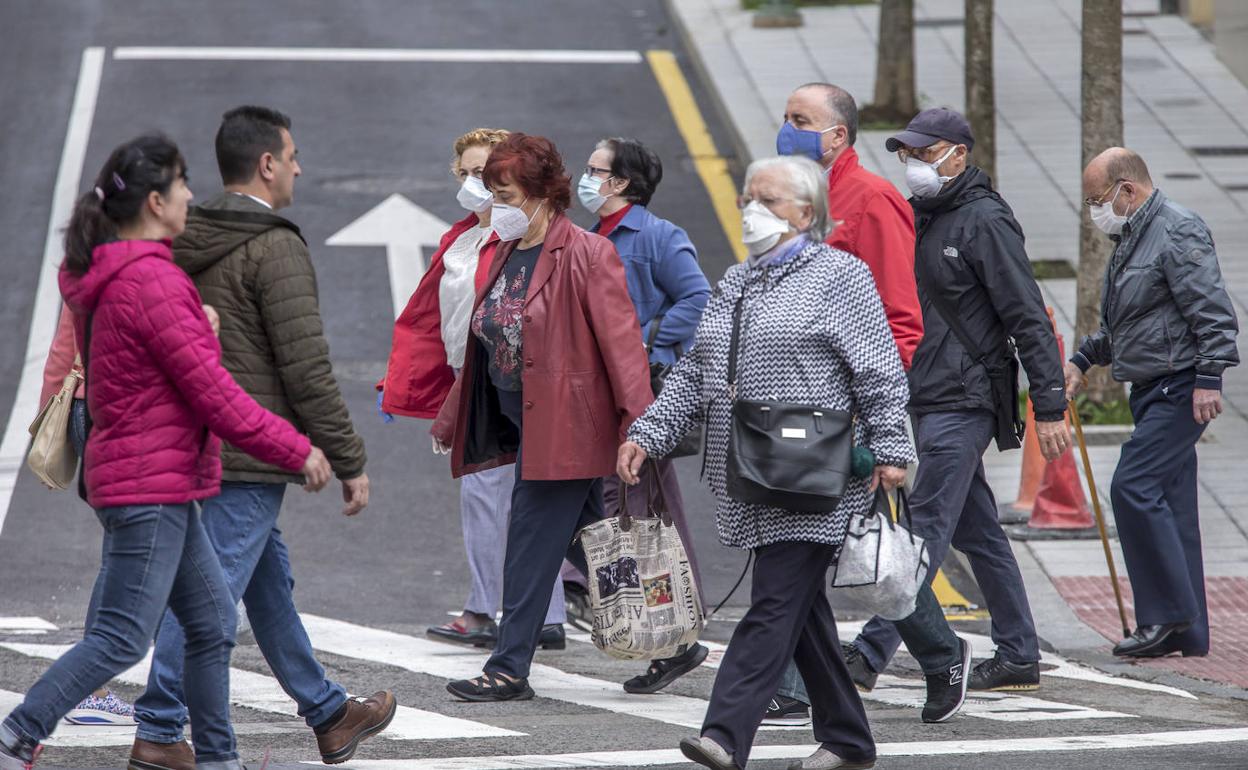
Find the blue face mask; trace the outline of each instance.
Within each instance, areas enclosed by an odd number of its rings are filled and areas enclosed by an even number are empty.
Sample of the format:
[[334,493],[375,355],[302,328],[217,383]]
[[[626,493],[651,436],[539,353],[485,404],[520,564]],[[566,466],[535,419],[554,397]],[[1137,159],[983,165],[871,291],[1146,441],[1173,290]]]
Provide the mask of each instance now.
[[819,163],[825,154],[822,148],[822,135],[838,127],[835,125],[822,130],[814,130],[798,129],[786,120],[777,135],[776,143],[777,153],[781,155],[803,155]]

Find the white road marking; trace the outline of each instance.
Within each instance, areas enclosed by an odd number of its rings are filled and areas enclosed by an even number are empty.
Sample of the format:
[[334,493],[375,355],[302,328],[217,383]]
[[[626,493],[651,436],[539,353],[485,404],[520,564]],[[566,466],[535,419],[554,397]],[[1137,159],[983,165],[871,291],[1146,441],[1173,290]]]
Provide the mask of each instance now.
[[15,397],[0,445],[0,532],[2,532],[20,469],[25,460],[29,439],[28,426],[38,412],[43,366],[54,335],[61,300],[57,278],[58,269],[63,257],[60,229],[68,222],[77,197],[99,90],[105,56],[105,48],[91,47],[83,50],[78,79],[54,187],[43,255],[22,368]]
[[422,247],[435,248],[450,225],[400,194],[393,194],[382,202],[331,236],[325,243],[330,246],[385,246],[390,280],[394,318],[398,317],[427,269],[427,261],[422,253]]
[[316,47],[118,47],[112,52],[115,60],[221,60],[244,61],[389,62],[474,63],[518,63],[589,64],[640,64],[644,60],[639,51],[626,50],[520,49],[439,49],[334,48]]
[[8,633],[21,632],[30,633],[41,633],[57,630],[57,626],[39,617],[27,616],[17,616],[15,617],[0,617],[0,631]]
[[[464,679],[480,675],[488,654],[463,648],[314,615],[300,614],[315,649],[339,655],[393,666],[417,673],[452,679]],[[641,697],[625,693],[620,684],[565,672],[551,666],[533,664],[529,681],[539,696],[636,717],[692,728],[700,727],[708,704],[705,700],[663,693]]]
[[[1038,738],[901,742],[876,744],[878,756],[938,756],[1115,750],[1227,743],[1248,741],[1248,728],[1216,729],[1090,736],[1079,735]],[[678,750],[633,750],[541,755],[436,758],[395,760],[355,760],[350,765],[357,770],[533,770],[544,768],[645,767],[689,764]],[[817,749],[816,745],[755,745],[751,753],[751,760],[779,760],[804,758]]]
[[[969,693],[960,715],[1007,722],[1048,721],[1099,718],[1136,718],[1136,715],[1053,701],[1025,695],[991,692]],[[884,673],[871,693],[861,693],[862,699],[893,705],[921,709],[926,699],[926,684],[919,680],[901,678]],[[703,666],[717,670],[727,645],[702,639],[701,643],[711,651]],[[568,640],[593,644],[590,635],[581,632],[567,633]],[[975,638],[988,639],[977,635],[961,634],[975,643]],[[845,623],[841,627],[848,630],[855,624]],[[1114,678],[1105,676],[1113,684],[1119,684]]]
[[[382,736],[394,740],[435,740],[442,739],[521,736],[525,734],[482,723],[400,705],[392,722]],[[256,710],[298,718],[297,706],[282,689],[277,680],[269,676],[236,668],[230,668],[230,699],[233,704]],[[56,660],[73,645],[1,643],[0,647],[33,657]],[[147,683],[151,660],[151,651],[142,662],[117,676],[117,680],[129,684],[143,686]]]

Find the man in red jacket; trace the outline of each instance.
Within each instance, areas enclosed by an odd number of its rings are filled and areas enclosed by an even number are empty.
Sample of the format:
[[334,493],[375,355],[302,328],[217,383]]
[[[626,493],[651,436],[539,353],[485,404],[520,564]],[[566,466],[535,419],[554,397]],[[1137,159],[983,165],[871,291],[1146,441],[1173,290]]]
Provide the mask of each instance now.
[[860,258],[871,269],[903,364],[907,370],[924,331],[914,272],[915,233],[912,209],[896,188],[887,180],[863,168],[853,147],[857,137],[858,120],[856,102],[847,91],[828,83],[811,83],[798,87],[786,101],[785,122],[777,138],[777,153],[806,155],[821,164],[828,176],[829,216],[836,224],[826,243]]

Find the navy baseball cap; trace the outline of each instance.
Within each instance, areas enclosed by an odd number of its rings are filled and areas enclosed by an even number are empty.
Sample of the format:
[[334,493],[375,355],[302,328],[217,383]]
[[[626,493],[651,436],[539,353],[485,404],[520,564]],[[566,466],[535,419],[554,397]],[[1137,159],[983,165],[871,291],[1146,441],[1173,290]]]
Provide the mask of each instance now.
[[974,139],[970,125],[961,113],[945,108],[931,108],[921,112],[912,119],[904,130],[885,140],[888,152],[895,152],[903,146],[918,148],[925,148],[943,139],[958,144],[966,145],[968,151],[973,149]]

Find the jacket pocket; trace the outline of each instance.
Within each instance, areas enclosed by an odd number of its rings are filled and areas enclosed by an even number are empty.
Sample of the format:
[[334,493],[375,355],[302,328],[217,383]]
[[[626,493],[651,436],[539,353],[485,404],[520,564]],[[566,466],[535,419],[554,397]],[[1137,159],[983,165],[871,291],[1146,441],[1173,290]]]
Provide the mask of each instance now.
[[595,440],[601,438],[601,431],[590,406],[588,397],[581,385],[575,384],[573,389],[585,423],[592,431]]

